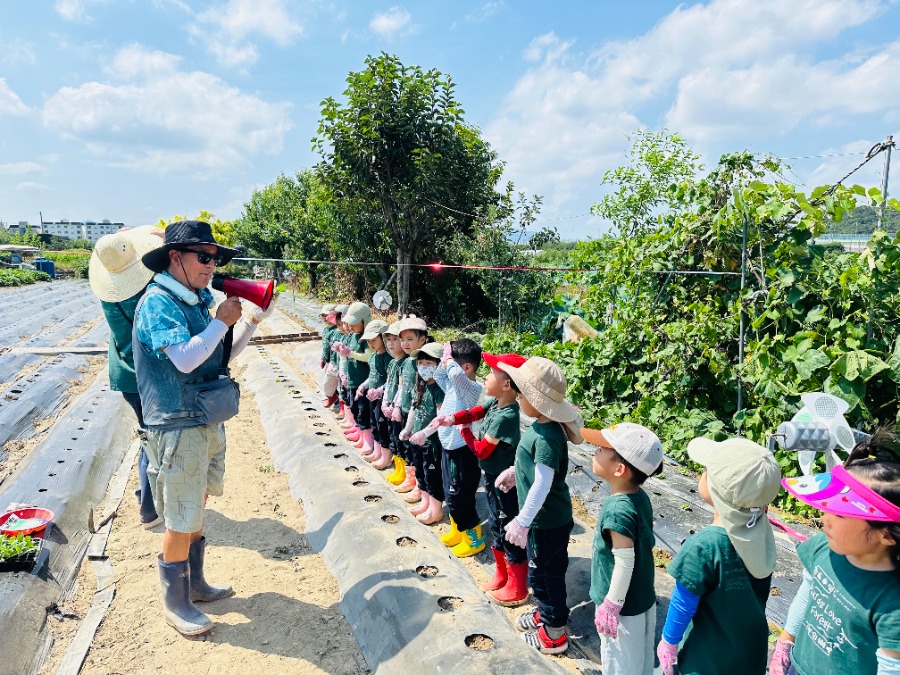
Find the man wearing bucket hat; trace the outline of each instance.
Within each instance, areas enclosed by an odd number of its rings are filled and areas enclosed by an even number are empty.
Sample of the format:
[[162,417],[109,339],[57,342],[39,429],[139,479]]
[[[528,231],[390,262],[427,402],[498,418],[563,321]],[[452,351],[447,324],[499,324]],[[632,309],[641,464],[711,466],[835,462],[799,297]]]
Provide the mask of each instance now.
[[[715,509],[712,524],[687,540],[667,570],[676,582],[657,654],[665,673],[672,675],[674,662],[685,675],[724,672],[734,675],[754,675],[765,672],[769,634],[765,610],[776,560],[774,535],[766,514],[766,508],[779,492],[781,477],[779,465],[770,451],[746,438],[733,438],[720,442],[697,437],[686,447],[690,458],[705,468],[698,486],[700,496]],[[690,622],[693,628],[679,650],[678,646]]]
[[101,307],[110,330],[108,361],[110,389],[120,392],[137,417],[140,448],[138,459],[139,486],[136,492],[139,501],[140,521],[147,530],[163,522],[156,512],[151,486],[147,477],[146,433],[135,371],[132,347],[132,331],[136,307],[154,273],[142,264],[140,257],[163,244],[164,230],[150,226],[144,226],[103,236],[96,243],[89,261],[89,281],[91,289],[101,302]]
[[582,417],[574,406],[565,400],[566,380],[560,368],[544,357],[532,357],[519,367],[498,361],[497,367],[508,374],[520,392],[519,402],[523,413],[536,419],[523,436],[516,450],[515,466],[501,473],[496,482],[497,488],[509,490],[514,484],[518,492],[520,512],[506,527],[506,538],[514,544],[526,549],[529,568],[528,576],[538,608],[519,617],[516,622],[517,628],[526,632],[523,637],[527,643],[544,653],[561,653],[569,647],[565,628],[569,617],[565,577],[568,566],[568,544],[573,525],[571,497],[565,479],[568,469],[568,442],[581,443]]
[[225,421],[237,413],[239,401],[238,385],[231,379],[227,363],[245,347],[257,324],[272,312],[274,300],[266,311],[256,307],[233,334],[230,329],[242,318],[241,300],[231,296],[217,307],[214,319],[208,311],[215,301],[208,287],[215,266],[227,263],[237,252],[216,243],[209,224],[201,221],[180,221],[167,227],[164,245],[142,256],[143,264],[156,274],[136,310],[133,338],[136,373],[148,435],[149,474],[158,513],[164,518],[166,529],[158,562],[165,621],[186,636],[210,631],[213,622],[194,605],[193,601],[214,601],[234,594],[230,586],[218,587],[206,583],[204,571],[206,541],[203,532],[206,497],[224,494]]

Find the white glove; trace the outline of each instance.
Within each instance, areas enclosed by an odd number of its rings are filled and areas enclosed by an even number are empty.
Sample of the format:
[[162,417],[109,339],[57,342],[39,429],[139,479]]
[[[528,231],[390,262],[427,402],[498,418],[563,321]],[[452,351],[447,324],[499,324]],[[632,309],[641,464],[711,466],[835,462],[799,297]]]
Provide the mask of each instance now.
[[514,517],[505,527],[505,538],[512,544],[521,548],[525,548],[527,544],[528,533],[530,528],[522,526]]
[[504,492],[508,492],[516,486],[515,475],[515,467],[510,467],[503,471],[497,478],[494,486]]
[[266,319],[269,318],[274,311],[278,295],[274,295],[271,300],[267,309],[265,310],[253,304],[250,313],[250,319],[252,323],[257,324]]

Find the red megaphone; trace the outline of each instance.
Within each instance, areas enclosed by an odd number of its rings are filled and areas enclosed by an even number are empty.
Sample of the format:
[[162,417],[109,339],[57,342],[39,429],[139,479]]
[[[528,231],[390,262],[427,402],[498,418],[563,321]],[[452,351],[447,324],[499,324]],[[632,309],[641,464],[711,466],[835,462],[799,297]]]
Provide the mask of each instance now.
[[274,281],[256,281],[236,278],[221,274],[213,274],[212,287],[224,293],[228,296],[235,296],[249,300],[264,310],[268,309],[274,294]]

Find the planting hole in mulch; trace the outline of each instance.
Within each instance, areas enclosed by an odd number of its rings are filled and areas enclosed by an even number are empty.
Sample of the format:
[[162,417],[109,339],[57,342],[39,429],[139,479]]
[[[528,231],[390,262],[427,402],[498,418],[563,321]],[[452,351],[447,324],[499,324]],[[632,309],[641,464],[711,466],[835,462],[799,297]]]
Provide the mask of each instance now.
[[319,419],[319,416],[317,415],[309,415],[308,418],[311,419]]
[[438,573],[438,568],[434,566],[427,565],[423,566],[419,566],[415,569],[416,573],[425,578],[431,578],[435,577]]
[[336,447],[337,444],[328,442],[323,445],[326,447]]
[[382,497],[377,495],[367,495],[363,500],[369,503],[374,503],[378,502],[382,500]]
[[303,410],[307,411],[315,411],[316,409],[312,407],[308,407]]
[[365,486],[369,484],[367,480],[365,480],[360,479],[355,481],[351,484],[354,486]]
[[339,453],[334,455],[334,458],[338,459],[342,458],[346,458],[348,456],[344,453]]
[[404,536],[397,539],[396,542],[397,546],[402,547],[415,547],[417,544],[416,540],[409,537]]
[[389,514],[390,515],[385,515],[381,517],[382,521],[389,524],[395,524],[399,522],[399,517],[395,515]]
[[352,466],[346,466],[344,470],[348,472],[357,472],[359,471],[358,467],[354,466],[350,465]]
[[313,424],[314,427],[318,427],[320,428],[325,426],[325,424],[320,422],[317,422]]
[[464,601],[461,598],[452,596],[445,596],[438,599],[438,604],[442,610],[449,611],[453,611],[462,606]]
[[315,435],[319,436],[323,436],[327,435],[327,432],[320,431],[316,431],[315,434]]
[[489,650],[493,647],[494,643],[493,639],[486,635],[482,634],[473,634],[466,637],[464,641],[467,647],[476,651],[485,651]]
[[591,488],[591,491],[595,493],[599,491],[599,486],[595,485]]

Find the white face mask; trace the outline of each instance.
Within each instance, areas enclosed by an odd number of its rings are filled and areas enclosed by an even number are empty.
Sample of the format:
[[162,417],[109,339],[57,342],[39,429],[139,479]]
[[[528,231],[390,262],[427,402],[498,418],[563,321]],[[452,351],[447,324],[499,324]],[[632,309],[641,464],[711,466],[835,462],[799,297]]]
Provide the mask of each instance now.
[[417,370],[419,375],[423,380],[427,381],[433,378],[436,371],[437,367],[432,365],[418,365]]

